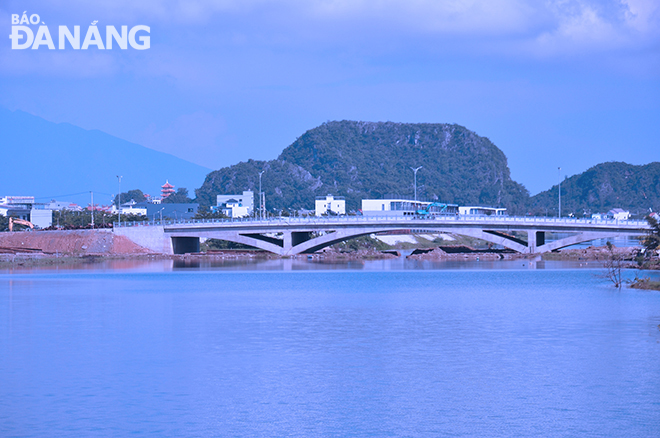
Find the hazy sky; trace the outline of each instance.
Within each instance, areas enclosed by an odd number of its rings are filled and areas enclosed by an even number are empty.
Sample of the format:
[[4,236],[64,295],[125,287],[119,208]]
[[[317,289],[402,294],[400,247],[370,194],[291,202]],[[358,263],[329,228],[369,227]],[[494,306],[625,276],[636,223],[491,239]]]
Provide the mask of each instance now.
[[[249,159],[272,159],[306,130],[329,120],[458,123],[493,141],[508,156],[513,178],[535,193],[557,183],[559,165],[566,176],[579,173],[600,162],[617,160],[637,164],[660,160],[658,132],[660,120],[660,3],[656,0],[380,0],[98,0],[0,1],[0,27],[5,41],[0,46],[0,106],[25,111],[55,122],[68,122],[87,129],[97,129],[214,169]],[[11,14],[37,14],[53,34],[59,25],[80,25],[83,36],[93,20],[104,30],[106,25],[150,25],[150,50],[85,50],[11,49]]]

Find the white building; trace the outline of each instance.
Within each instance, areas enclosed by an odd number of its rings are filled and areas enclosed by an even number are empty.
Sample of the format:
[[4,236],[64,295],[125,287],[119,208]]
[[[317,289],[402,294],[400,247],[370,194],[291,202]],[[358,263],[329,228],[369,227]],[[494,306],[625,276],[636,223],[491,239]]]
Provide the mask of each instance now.
[[224,215],[233,218],[246,217],[250,216],[251,211],[249,207],[242,205],[238,200],[230,199],[223,203],[223,207],[219,207]]
[[435,203],[402,199],[362,199],[362,214],[365,216],[414,216],[418,214],[418,211],[424,211],[431,215],[438,214],[458,214],[458,206],[454,204]]
[[608,217],[617,220],[628,220],[630,217],[630,212],[624,210],[620,208],[615,208],[611,210],[610,210],[607,215]]
[[47,228],[52,225],[53,215],[53,210],[43,209],[35,209],[33,208],[30,212],[30,222],[38,228]]
[[[217,195],[217,204],[218,209],[229,208],[236,208],[236,213],[232,212],[232,214],[225,214],[230,217],[237,217],[250,216],[254,210],[254,193],[251,191],[243,191],[241,195]],[[230,207],[226,205],[229,203],[237,207]]]
[[[139,204],[134,200],[132,199],[127,202],[120,205],[120,211],[122,215],[136,215],[143,216],[147,215],[147,209],[143,202]],[[117,208],[114,203],[111,208],[111,214],[117,214]]]
[[35,204],[35,198],[32,196],[6,196],[0,198],[0,205],[30,205]]
[[336,215],[345,215],[345,201],[344,197],[335,197],[329,194],[324,197],[316,197],[315,204],[315,216],[321,216],[325,214]]
[[506,208],[498,208],[478,206],[458,206],[460,216],[461,215],[476,215],[499,216],[506,216]]

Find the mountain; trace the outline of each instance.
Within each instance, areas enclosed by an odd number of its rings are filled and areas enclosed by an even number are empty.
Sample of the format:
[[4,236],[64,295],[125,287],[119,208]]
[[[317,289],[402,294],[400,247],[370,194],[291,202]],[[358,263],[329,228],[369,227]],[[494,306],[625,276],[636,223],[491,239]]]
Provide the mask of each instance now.
[[160,187],[166,180],[178,187],[194,188],[199,186],[210,169],[186,161],[118,138],[97,130],[87,130],[65,123],[53,123],[21,111],[10,111],[0,107],[0,146],[3,155],[0,176],[0,196],[13,195],[35,196],[38,202],[45,202],[51,199],[79,202],[86,205],[90,200],[89,191],[94,191],[95,203],[107,204],[118,189],[117,174],[122,176],[122,191],[138,188],[153,195],[160,194]]
[[[595,213],[605,213],[614,208],[622,208],[630,211],[634,214],[642,216],[649,212],[649,207],[655,211],[660,211],[660,162],[655,162],[645,165],[633,165],[621,162],[607,162],[595,166],[582,173],[566,179],[561,183],[562,203],[562,214],[566,215],[572,213],[578,216]],[[549,190],[539,193],[530,199],[529,208],[533,214],[541,215],[548,214],[553,216],[557,215],[558,203],[558,185]]]
[[450,203],[506,206],[512,213],[523,212],[529,194],[523,186],[511,180],[506,157],[492,142],[459,125],[437,124],[378,123],[349,121],[327,122],[305,133],[283,151],[277,159],[265,162],[251,160],[211,172],[196,193],[200,203],[215,204],[216,194],[239,193],[246,189],[259,190],[259,172],[263,170],[262,185],[268,209],[302,208],[313,209],[315,196],[330,194],[346,197],[347,210],[358,210],[362,198],[401,197],[411,199],[414,193],[413,167],[424,166],[417,173],[417,198]]

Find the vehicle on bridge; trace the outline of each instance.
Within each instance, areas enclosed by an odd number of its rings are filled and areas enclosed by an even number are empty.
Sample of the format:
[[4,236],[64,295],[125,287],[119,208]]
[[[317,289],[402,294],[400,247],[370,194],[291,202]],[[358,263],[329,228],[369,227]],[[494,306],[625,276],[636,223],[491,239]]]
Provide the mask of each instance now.
[[449,205],[442,203],[434,202],[430,204],[425,208],[417,210],[417,215],[421,217],[433,217],[433,214],[447,214],[446,212]]
[[[362,199],[362,212],[363,216],[386,216],[390,217],[399,216],[419,217],[421,215],[428,217],[435,214],[450,215],[454,215],[458,214],[458,205],[454,204],[434,202],[407,200],[408,199]],[[427,211],[427,213],[419,213],[419,211]]]

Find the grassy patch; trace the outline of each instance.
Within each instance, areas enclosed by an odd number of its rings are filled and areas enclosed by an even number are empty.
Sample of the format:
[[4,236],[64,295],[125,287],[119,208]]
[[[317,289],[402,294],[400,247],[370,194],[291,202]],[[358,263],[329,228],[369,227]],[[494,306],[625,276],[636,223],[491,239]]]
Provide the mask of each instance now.
[[636,289],[651,290],[655,290],[660,291],[660,281],[653,281],[648,278],[637,278],[631,283],[630,287]]

